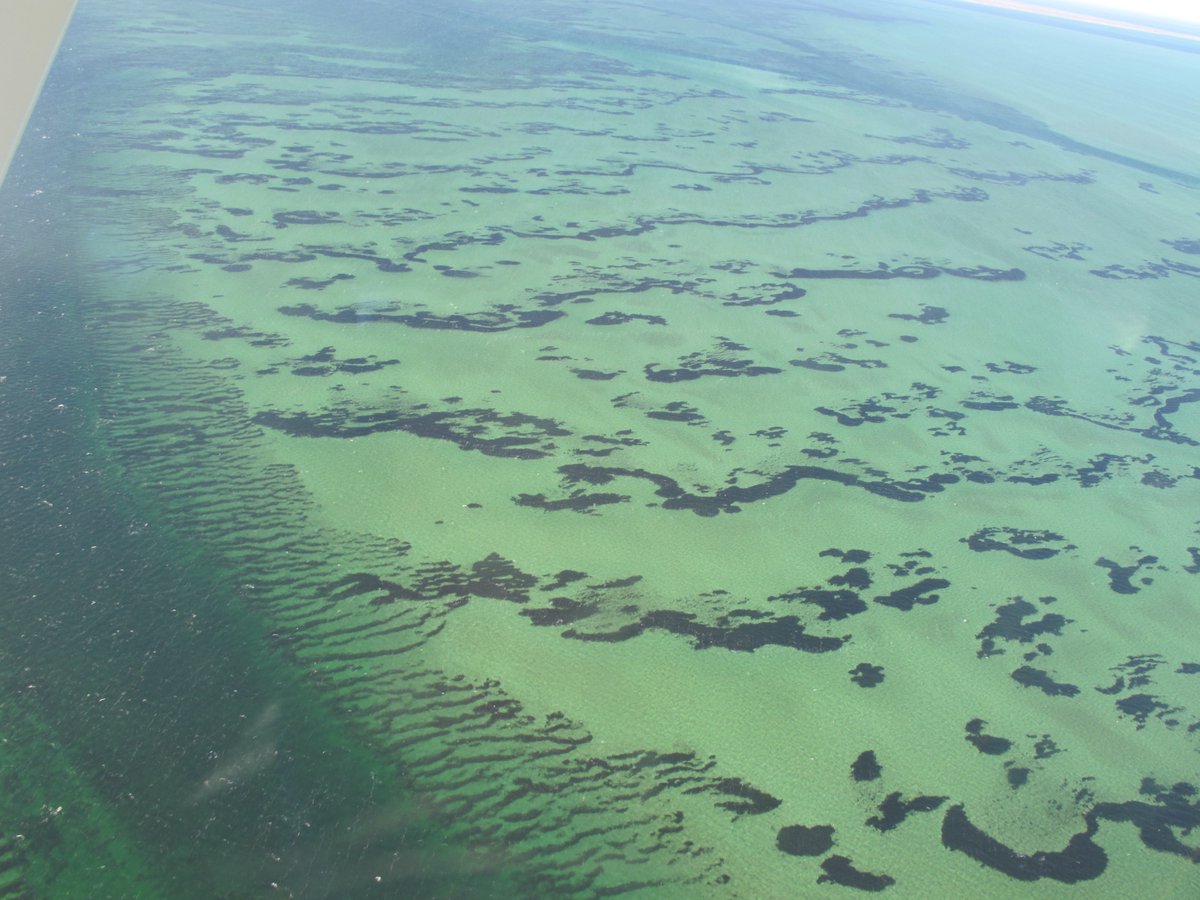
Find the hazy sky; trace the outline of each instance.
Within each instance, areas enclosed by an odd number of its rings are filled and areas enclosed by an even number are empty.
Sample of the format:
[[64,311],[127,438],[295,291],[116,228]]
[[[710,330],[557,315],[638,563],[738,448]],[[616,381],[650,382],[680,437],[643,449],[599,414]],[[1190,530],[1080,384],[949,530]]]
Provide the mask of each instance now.
[[1089,0],[1039,0],[1045,5],[1059,6],[1067,8],[1101,8],[1153,16],[1200,22],[1200,2],[1196,0]]
[[1042,15],[1129,29],[1134,31],[1167,34],[1192,40],[1200,40],[1200,0],[959,0],[968,4],[998,7],[1021,12]]

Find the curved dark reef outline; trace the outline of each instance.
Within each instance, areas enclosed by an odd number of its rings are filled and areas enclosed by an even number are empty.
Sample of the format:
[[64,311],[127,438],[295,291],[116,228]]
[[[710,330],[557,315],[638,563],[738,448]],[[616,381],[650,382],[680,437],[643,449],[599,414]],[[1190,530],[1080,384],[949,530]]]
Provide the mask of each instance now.
[[960,187],[947,190],[914,189],[908,197],[887,198],[876,195],[847,210],[832,212],[810,210],[794,213],[783,213],[773,218],[744,217],[736,219],[715,219],[684,212],[638,216],[630,224],[601,226],[567,233],[547,228],[531,230],[502,226],[489,226],[483,233],[455,235],[452,239],[422,243],[402,253],[402,263],[364,250],[343,250],[304,243],[290,251],[260,251],[244,254],[190,253],[191,258],[223,267],[235,265],[240,268],[258,260],[299,263],[310,262],[319,255],[334,258],[353,258],[371,262],[382,272],[402,273],[411,270],[406,263],[427,261],[424,255],[433,251],[446,252],[470,245],[502,245],[508,236],[525,239],[593,241],[597,239],[640,236],[655,231],[660,227],[684,225],[754,229],[789,229],[865,217],[873,213],[950,199],[966,202],[983,202],[989,197],[982,189]]
[[645,480],[656,486],[655,495],[665,498],[661,505],[665,509],[688,509],[701,516],[712,516],[740,511],[738,504],[752,503],[787,492],[805,479],[825,480],[861,488],[888,499],[909,502],[919,501],[928,494],[943,491],[945,485],[959,482],[959,477],[952,475],[933,475],[926,479],[915,479],[899,482],[865,480],[856,475],[819,466],[791,465],[751,487],[735,486],[720,489],[708,495],[687,492],[672,478],[640,469],[594,466],[581,463],[559,466],[565,484],[605,485],[620,477]]
[[[445,615],[474,596],[519,602],[538,580],[518,571],[509,562],[493,555],[466,569],[449,564],[427,563],[419,570],[422,593],[404,585],[412,581],[392,581],[382,576],[366,576],[367,581],[328,581],[330,571],[339,571],[336,565],[296,576],[299,583],[246,585],[246,596],[265,605],[273,603],[283,619],[291,617],[295,627],[281,626],[275,637],[283,652],[307,667],[315,660],[327,667],[325,677],[336,680],[346,668],[372,658],[384,658],[356,647],[358,639],[383,634],[402,635],[414,641],[393,651],[379,651],[393,659],[416,647],[442,627]],[[707,774],[715,763],[696,759],[692,754],[662,754],[646,750],[623,759],[613,757],[571,760],[572,764],[544,770],[552,773],[546,782],[518,779],[507,795],[497,800],[493,794],[488,800],[499,809],[512,812],[505,826],[479,826],[475,836],[519,842],[530,835],[562,837],[563,826],[546,824],[546,816],[522,809],[522,803],[535,803],[539,795],[554,793],[564,796],[581,794],[589,801],[603,802],[603,792],[587,793],[587,782],[600,779],[609,791],[631,790],[634,794],[708,787],[702,792],[724,797],[717,805],[736,813],[766,811],[780,802],[734,777]],[[429,712],[426,726],[432,733],[449,723],[477,728],[491,736],[518,734],[511,744],[536,743],[539,752],[557,758],[581,747],[588,739],[574,723],[565,722],[560,713],[548,718],[546,724],[533,723],[518,703],[493,684],[468,685],[458,681],[442,682],[439,673],[422,672],[414,675],[415,688],[398,690],[399,701],[383,703],[389,715],[402,716],[405,707],[418,709],[415,719]],[[246,545],[247,532],[243,530],[232,536],[210,534],[203,526],[213,526],[222,509],[197,511],[195,492],[206,486],[188,481],[193,475],[176,476],[176,482],[157,488],[169,497],[179,518],[189,518],[211,543],[224,541],[232,558],[248,559],[257,551],[265,554],[276,552],[281,542],[301,555],[335,554],[332,535],[315,535],[303,540],[287,536],[288,515],[270,516],[282,508],[281,497],[301,503],[294,488],[294,474],[282,467],[272,472],[265,493],[257,490],[246,480],[230,479],[235,487],[261,503],[273,533],[270,542]],[[237,397],[216,387],[207,393],[201,388],[219,383],[205,379],[213,373],[193,373],[188,387],[197,389],[194,396],[221,406],[219,411],[194,417],[200,421],[162,429],[148,412],[120,408],[119,401],[108,401],[122,414],[133,420],[134,425],[118,425],[116,441],[131,460],[146,460],[148,473],[161,474],[164,467],[155,464],[155,454],[166,450],[187,454],[217,453],[216,447],[205,451],[206,435],[245,432],[244,416],[228,408],[237,405]],[[764,634],[796,641],[804,632],[796,616],[769,620],[754,610],[733,610],[724,621],[699,622],[692,613],[658,610],[637,616],[636,628],[658,628],[692,638],[694,647],[752,651]],[[439,410],[417,414],[435,416],[430,436],[454,440],[458,445],[501,455],[519,455],[528,448],[541,455],[554,449],[543,444],[532,447],[519,443],[524,440],[548,439],[559,423],[530,416],[520,417],[510,422],[497,412],[483,409],[481,418],[464,417],[460,422],[452,414]],[[1074,838],[1066,851],[1035,854],[1037,866],[1028,870],[1018,854],[1010,859],[1010,850],[971,825],[961,804],[947,813],[943,825],[943,843],[955,809],[960,813],[952,820],[952,849],[968,853],[988,865],[1003,871],[1005,866],[1016,865],[1017,879],[1028,880],[1026,876],[1066,879],[1055,874],[1064,864],[1069,871],[1077,858],[1085,862],[1074,869],[1096,868],[1095,856],[1083,841],[1073,852]],[[1120,806],[1127,817],[1101,816],[1107,820],[1135,822],[1146,845],[1177,852],[1171,841],[1182,846],[1171,829],[1187,830],[1194,826],[1194,787],[1177,785],[1173,792],[1143,790],[1155,797],[1155,804],[1137,803],[1149,810],[1170,807],[1173,811],[1167,824],[1149,828],[1149,839],[1140,822],[1152,813],[1125,810],[1130,804],[1101,804],[1095,808]],[[420,726],[403,737],[405,749],[419,748],[413,768],[425,777],[437,777],[450,770],[458,778],[470,767],[458,759],[446,760],[446,749],[436,739],[424,741]],[[824,874],[821,878],[874,891],[891,884],[891,877],[858,870],[848,857],[835,855],[822,863]],[[1136,721],[1139,728],[1153,716],[1160,718],[1170,712],[1169,706],[1148,694],[1138,693],[1116,701],[1118,710]],[[530,616],[536,624],[569,624],[602,614],[601,606],[572,606],[570,598],[554,598],[550,602],[555,615],[545,614],[543,623]],[[381,703],[379,695],[363,687],[370,684],[370,676],[356,674],[345,679],[346,690],[330,692],[357,708]],[[336,607],[340,600],[371,597],[369,604],[382,610],[378,622],[349,624]],[[391,545],[385,548],[354,548],[380,572],[392,572],[411,548]],[[544,863],[525,886],[528,890],[579,889],[569,874],[557,873]],[[900,597],[898,607],[912,612],[916,604],[933,601],[937,595],[923,600],[925,592],[909,588],[882,594],[877,599]],[[478,807],[465,791],[452,797],[443,811],[449,817],[461,818]],[[335,251],[319,255],[352,257],[375,263],[382,271],[402,271],[401,265],[370,254]],[[620,856],[621,843],[631,839],[629,828],[645,824],[638,823],[609,830],[612,842],[603,848]],[[1052,687],[1057,686],[1046,673],[1026,665],[1013,672],[1033,684],[1040,678]],[[679,819],[662,823],[657,833],[661,844],[681,841],[670,836],[681,829]],[[518,433],[490,439],[476,428],[512,425]],[[506,742],[501,739],[490,745],[487,741],[470,742],[470,751],[484,756]],[[1102,475],[1118,457],[1105,454],[1085,478]],[[1016,403],[985,400],[974,408],[997,411],[1016,408]],[[886,821],[885,804],[894,799],[888,809],[905,808],[904,793],[892,792],[880,807]],[[962,176],[1010,184],[1003,173],[973,173]],[[396,601],[426,599],[430,594],[445,604],[434,612],[434,604],[404,604]],[[839,577],[842,585],[859,586],[863,576],[850,571]],[[522,758],[519,750],[506,745],[497,755],[510,754],[500,765]],[[319,218],[301,216],[293,221],[284,219],[282,225],[316,224]],[[236,466],[209,465],[207,471],[240,474]],[[141,384],[153,403],[156,380],[147,377]],[[912,588],[925,585],[925,591],[940,587],[941,579],[927,578]],[[648,478],[661,488],[666,484],[636,470],[611,470]],[[552,845],[552,853],[581,839],[568,832],[565,845]],[[316,614],[307,606],[310,594],[321,599]],[[919,796],[909,803],[929,804],[941,798]],[[522,438],[519,431],[528,425],[536,437]],[[114,319],[112,339],[125,335]],[[618,591],[634,586],[627,580],[622,580]],[[1124,674],[1131,684],[1143,675]],[[356,560],[355,554],[347,553],[337,559]],[[436,433],[448,418],[447,433]],[[357,591],[372,585],[377,594]],[[1044,616],[1045,634],[1053,631]],[[760,224],[743,224],[739,227],[764,227]],[[684,853],[677,850],[676,859],[684,860]],[[565,580],[561,572],[552,584]],[[252,565],[245,565],[246,573],[255,571]],[[589,590],[601,591],[602,586],[589,586]],[[1092,819],[1087,820],[1089,830],[1094,831]],[[1011,546],[1021,546],[1017,540],[1008,541]],[[229,266],[248,265],[241,260]],[[415,430],[424,426],[408,422]],[[252,478],[262,473],[246,471]],[[595,231],[593,237],[609,236]],[[479,137],[469,131],[462,136]],[[380,733],[391,735],[384,726]],[[576,810],[587,816],[586,808]],[[565,615],[571,623],[560,621]]]
[[409,313],[357,309],[353,307],[342,307],[332,314],[310,304],[299,305],[278,307],[278,312],[286,316],[301,317],[338,324],[358,325],[373,322],[384,322],[400,324],[413,328],[483,332],[500,332],[515,328],[536,328],[562,317],[565,313],[554,310],[521,310],[510,304],[497,304],[489,310],[445,315],[424,311]]
[[288,416],[274,412],[257,413],[253,419],[255,424],[283,431],[291,436],[350,438],[391,431],[403,431],[422,437],[450,441],[465,450],[475,450],[490,456],[524,459],[538,459],[551,455],[554,449],[553,438],[570,435],[569,431],[553,420],[522,413],[502,413],[490,408],[429,410],[421,403],[406,411],[396,410],[386,413],[355,413],[348,409],[336,409],[320,415],[299,413]]
[[[976,638],[980,640],[980,648],[977,654],[980,658],[1003,655],[1007,650],[997,645],[999,641],[1032,644],[1041,639],[1039,653],[1048,654],[1048,645],[1044,643],[1044,635],[1061,636],[1063,628],[1075,622],[1057,613],[1046,613],[1038,619],[1030,619],[1039,609],[1019,596],[995,607],[996,618],[977,633]],[[1042,596],[1039,601],[1045,606],[1057,602],[1054,596]]]
[[[572,463],[557,467],[569,498],[578,484],[607,485],[619,477],[649,481],[665,510],[690,510],[703,517],[740,511],[742,505],[782,495],[808,479],[824,480],[862,489],[886,499],[913,503],[963,482],[985,486],[1004,476],[1005,482],[1039,486],[1070,476],[1086,489],[1133,463],[1150,466],[1154,456],[1124,457],[1103,453],[1082,467],[1031,475],[1020,474],[1024,461],[1008,471],[990,473],[962,463],[953,471],[906,478],[895,478],[868,466],[862,474],[821,465],[791,464],[773,473],[755,473],[762,479],[753,485],[732,485],[709,492],[688,491],[675,478],[640,468]],[[266,411],[255,414],[254,423],[296,436],[349,438],[398,430],[429,438],[450,440],[465,450],[476,450],[488,455],[527,459],[545,458],[558,452],[554,438],[570,438],[574,433],[561,423],[524,413],[500,413],[490,409],[435,409],[419,403],[402,408],[357,411],[352,407],[331,407],[319,413]],[[548,511],[575,508],[570,504],[539,494],[519,494],[512,500],[519,505],[536,505]],[[701,424],[706,420],[685,407],[656,412],[651,417]],[[1172,487],[1179,478],[1155,475],[1152,468],[1142,479],[1153,487]],[[859,420],[831,411],[844,426],[882,420],[869,414]],[[1163,438],[1163,431],[1128,428],[1120,429],[1152,438]],[[831,457],[833,452],[812,450],[805,455]],[[693,377],[718,372],[685,370]],[[1179,435],[1173,443],[1192,443],[1191,439]],[[1184,477],[1200,478],[1198,467]]]
[[773,277],[803,279],[844,279],[867,280],[917,279],[923,280],[932,279],[944,274],[956,277],[982,281],[1023,281],[1027,274],[1019,268],[999,269],[984,266],[968,267],[953,267],[936,265],[918,260],[910,264],[896,267],[880,262],[875,269],[858,270],[852,269],[824,269],[794,268],[788,271],[772,272]]
[[1049,559],[1060,553],[1076,549],[1076,545],[1067,542],[1063,536],[1049,531],[1041,531],[1008,527],[986,527],[961,540],[972,550],[978,552],[1003,551],[1023,559]]
[[1142,793],[1150,795],[1155,802],[1134,801],[1097,803],[1084,814],[1085,830],[1072,836],[1062,851],[1040,851],[1030,854],[1019,853],[986,833],[971,822],[962,804],[953,806],[945,815],[942,828],[942,844],[948,849],[964,853],[982,864],[998,870],[1017,881],[1033,881],[1046,878],[1068,884],[1095,879],[1104,872],[1108,862],[1106,852],[1093,840],[1102,821],[1130,823],[1136,827],[1143,844],[1150,849],[1179,856],[1194,863],[1200,862],[1200,849],[1184,844],[1176,837],[1175,829],[1187,833],[1200,826],[1200,803],[1195,802],[1196,788],[1186,783],[1165,790],[1148,779],[1143,782]]

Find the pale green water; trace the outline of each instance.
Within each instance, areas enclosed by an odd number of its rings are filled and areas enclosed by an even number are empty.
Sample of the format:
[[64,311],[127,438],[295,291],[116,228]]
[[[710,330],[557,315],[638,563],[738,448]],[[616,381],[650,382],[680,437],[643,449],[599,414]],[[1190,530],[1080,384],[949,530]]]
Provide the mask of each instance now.
[[1198,842],[1200,361],[1197,125],[1186,113],[1200,54],[945,5],[857,3],[843,13],[818,5],[357,3],[347,5],[82,3],[4,194],[2,327],[5,623],[0,885],[34,896],[812,896],[866,889],[902,896],[1189,897],[1199,891]]

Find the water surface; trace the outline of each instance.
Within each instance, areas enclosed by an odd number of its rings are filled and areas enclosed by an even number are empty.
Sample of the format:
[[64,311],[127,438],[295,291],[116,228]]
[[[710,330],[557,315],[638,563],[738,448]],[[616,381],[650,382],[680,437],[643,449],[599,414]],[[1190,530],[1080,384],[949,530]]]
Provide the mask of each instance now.
[[1197,801],[1200,332],[1192,300],[1200,270],[1198,129],[1186,115],[1200,56],[1178,47],[930,2],[825,4],[479,3],[84,3],[80,7],[3,193],[0,331],[5,699],[0,848],[5,887],[37,896],[805,896],[858,890],[904,896],[1194,896]]

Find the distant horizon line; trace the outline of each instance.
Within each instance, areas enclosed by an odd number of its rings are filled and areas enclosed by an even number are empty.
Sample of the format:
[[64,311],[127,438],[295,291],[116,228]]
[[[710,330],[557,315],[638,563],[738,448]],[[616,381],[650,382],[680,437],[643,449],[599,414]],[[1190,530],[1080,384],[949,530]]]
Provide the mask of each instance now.
[[[1110,7],[1113,17],[1099,15],[1068,9],[1063,6],[1029,2],[1022,0],[958,0],[960,3],[1043,16],[1087,24],[1099,25],[1116,29],[1174,38],[1200,43],[1200,33],[1175,30],[1122,18],[1121,11]],[[1146,14],[1149,18],[1162,19],[1162,17],[1151,14]]]

